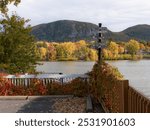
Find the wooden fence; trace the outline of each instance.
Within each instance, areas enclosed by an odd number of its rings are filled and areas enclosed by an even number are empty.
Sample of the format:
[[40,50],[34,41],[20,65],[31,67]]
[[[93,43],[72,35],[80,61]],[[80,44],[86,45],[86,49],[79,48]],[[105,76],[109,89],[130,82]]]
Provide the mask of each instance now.
[[128,92],[128,112],[133,113],[138,113],[136,112],[140,113],[138,112],[143,113],[150,113],[150,99],[149,99],[133,88],[131,87],[129,87]]
[[20,86],[29,87],[34,81],[39,80],[41,81],[43,85],[48,85],[55,81],[56,81],[56,79],[50,78],[37,79],[35,78],[8,78],[9,81],[15,86]]
[[[104,86],[104,94],[100,101],[106,113],[107,112],[111,112],[128,113],[150,113],[150,99],[149,99],[129,85],[129,84],[128,80],[119,80],[114,83],[116,85],[112,85],[110,90],[110,86]],[[108,82],[110,82],[109,80]],[[107,85],[106,83],[105,85]]]

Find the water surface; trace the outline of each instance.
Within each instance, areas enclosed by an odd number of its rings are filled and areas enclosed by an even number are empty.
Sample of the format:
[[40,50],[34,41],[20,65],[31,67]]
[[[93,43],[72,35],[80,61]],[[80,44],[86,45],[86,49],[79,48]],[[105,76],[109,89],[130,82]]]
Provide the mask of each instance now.
[[68,62],[64,61],[66,62],[40,62],[44,64],[42,65],[37,65],[36,70],[40,72],[49,73],[56,73],[71,74],[83,74],[88,72],[91,71],[95,62],[90,62],[78,61],[80,62],[76,61],[66,61]]
[[114,66],[118,68],[120,72],[124,75],[125,78],[129,80],[129,82],[130,86],[134,87],[136,89],[141,92],[145,95],[150,98],[150,60],[131,61],[127,61],[123,60],[125,61],[109,61],[107,62]]

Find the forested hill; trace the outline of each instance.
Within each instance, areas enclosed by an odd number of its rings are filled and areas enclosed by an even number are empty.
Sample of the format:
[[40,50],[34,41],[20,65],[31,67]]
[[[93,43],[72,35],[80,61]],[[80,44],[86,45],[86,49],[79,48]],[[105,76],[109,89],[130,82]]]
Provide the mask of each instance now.
[[144,25],[139,25],[133,26],[128,28],[121,33],[123,33],[129,37],[131,39],[132,38],[137,40],[150,41],[150,25],[142,24]]
[[[98,26],[94,24],[85,22],[81,22],[69,20],[62,20],[58,21],[45,24],[41,24],[33,27],[32,29],[32,33],[36,38],[37,40],[41,40],[53,42],[53,41],[55,42],[74,41],[82,40],[91,41],[96,40],[96,35],[98,32]],[[113,32],[107,29],[108,28],[103,28],[105,31],[104,37],[107,39],[111,39],[115,41],[128,41],[128,40],[133,38],[134,39],[142,41],[150,41],[150,25],[139,25],[135,26],[128,28],[121,32]]]
[[72,41],[77,41],[82,39],[83,40],[91,40],[95,36],[98,29],[98,26],[91,23],[79,22],[75,21],[61,20],[63,21],[58,21],[46,24],[44,24],[38,25],[33,27],[32,32],[37,39],[38,40],[55,41],[55,42]]

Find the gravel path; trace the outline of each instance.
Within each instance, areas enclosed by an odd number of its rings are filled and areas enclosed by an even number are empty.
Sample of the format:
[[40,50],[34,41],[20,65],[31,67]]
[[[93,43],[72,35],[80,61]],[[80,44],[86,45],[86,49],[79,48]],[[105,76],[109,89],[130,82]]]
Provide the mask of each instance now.
[[85,113],[86,111],[86,99],[84,98],[73,97],[73,98],[60,99],[56,99],[55,102],[52,107],[53,108],[54,112],[59,113]]

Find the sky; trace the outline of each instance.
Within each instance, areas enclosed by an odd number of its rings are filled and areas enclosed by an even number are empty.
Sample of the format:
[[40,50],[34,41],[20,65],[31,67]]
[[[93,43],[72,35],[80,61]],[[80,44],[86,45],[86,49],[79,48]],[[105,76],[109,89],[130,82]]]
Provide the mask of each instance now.
[[150,0],[22,0],[22,1],[18,6],[18,7],[13,6],[9,6],[9,12],[16,11],[16,12],[19,16],[24,17],[31,20],[30,23],[33,26],[44,23],[47,23],[59,20],[73,20],[87,22],[93,23],[95,24],[102,23],[104,27],[106,27],[112,31],[116,32],[121,31],[127,28],[128,27],[133,26],[139,24],[150,24]]

